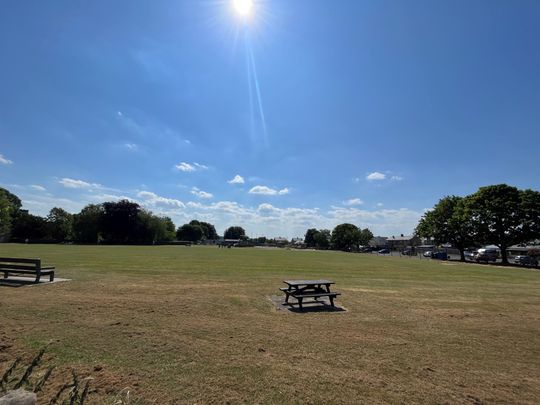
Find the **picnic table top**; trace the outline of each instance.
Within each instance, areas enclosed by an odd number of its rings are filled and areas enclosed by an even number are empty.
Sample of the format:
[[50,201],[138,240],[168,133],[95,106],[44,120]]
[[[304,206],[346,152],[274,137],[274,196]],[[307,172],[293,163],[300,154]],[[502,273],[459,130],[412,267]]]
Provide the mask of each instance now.
[[294,286],[313,285],[321,285],[325,284],[326,285],[335,284],[333,281],[324,279],[320,279],[318,280],[284,280],[284,283],[288,284],[290,286]]

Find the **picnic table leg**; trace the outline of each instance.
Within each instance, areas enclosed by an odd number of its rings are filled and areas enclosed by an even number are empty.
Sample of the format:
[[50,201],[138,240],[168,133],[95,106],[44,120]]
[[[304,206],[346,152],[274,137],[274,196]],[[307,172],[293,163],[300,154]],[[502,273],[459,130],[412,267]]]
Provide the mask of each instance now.
[[4,272],[4,279],[7,279],[8,277],[9,272],[5,271]]
[[302,300],[303,302],[303,297],[299,297],[297,298],[300,310],[303,311]]
[[285,303],[288,304],[289,296],[290,293],[288,291],[284,291],[286,295]]
[[334,304],[334,296],[330,295],[329,297],[331,304],[332,307],[336,306]]

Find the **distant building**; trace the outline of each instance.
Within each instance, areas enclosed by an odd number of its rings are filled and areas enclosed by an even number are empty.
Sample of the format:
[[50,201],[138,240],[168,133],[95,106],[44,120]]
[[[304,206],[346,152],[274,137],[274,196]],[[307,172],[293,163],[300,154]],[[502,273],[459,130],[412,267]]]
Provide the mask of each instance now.
[[388,243],[387,244],[387,239],[389,238],[378,236],[376,236],[370,240],[368,245],[374,248],[380,248],[378,249],[386,248]]
[[412,235],[405,235],[401,234],[399,237],[394,236],[387,238],[387,244],[389,249],[399,251],[403,250],[408,247],[413,247],[417,246],[421,244],[421,240],[418,236]]

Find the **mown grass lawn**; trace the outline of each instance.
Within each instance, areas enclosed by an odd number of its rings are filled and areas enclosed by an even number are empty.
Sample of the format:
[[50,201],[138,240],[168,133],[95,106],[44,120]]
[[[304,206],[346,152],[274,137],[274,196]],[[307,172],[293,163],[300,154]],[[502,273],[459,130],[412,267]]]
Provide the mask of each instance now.
[[[0,341],[0,375],[17,354],[30,355],[50,341],[50,360],[58,365],[58,373],[71,367],[94,377],[96,390],[90,398],[97,404],[126,387],[140,403],[463,403],[540,403],[540,271],[333,252],[164,246],[149,247],[26,245],[2,244],[0,256],[40,257],[44,263],[57,266],[57,276],[74,279],[68,283],[17,288],[0,287]],[[268,297],[277,293],[285,278],[330,278],[336,282],[335,288],[344,294],[337,300],[348,312],[297,314],[275,310]]]

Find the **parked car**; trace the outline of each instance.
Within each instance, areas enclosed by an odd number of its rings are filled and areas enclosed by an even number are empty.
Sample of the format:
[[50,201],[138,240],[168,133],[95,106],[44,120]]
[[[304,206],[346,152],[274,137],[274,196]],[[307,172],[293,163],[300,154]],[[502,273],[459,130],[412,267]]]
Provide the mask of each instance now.
[[431,256],[432,259],[441,260],[448,260],[448,256],[446,252],[433,252]]
[[413,249],[406,249],[402,251],[402,255],[413,256],[415,255],[415,253]]
[[521,265],[526,266],[538,266],[538,260],[536,257],[527,255],[517,255],[519,256],[515,256],[514,262]]
[[431,251],[427,251],[423,253],[423,256],[426,257],[431,258],[433,254],[433,252]]
[[474,258],[477,262],[483,262],[487,263],[491,261],[491,262],[495,262],[498,259],[499,255],[498,251],[495,249],[487,249],[483,248],[485,249],[478,249],[478,251]]
[[380,254],[390,254],[390,251],[387,249],[382,249],[377,252]]
[[464,252],[465,260],[471,260],[471,261],[475,259],[476,252],[475,251],[465,250]]

